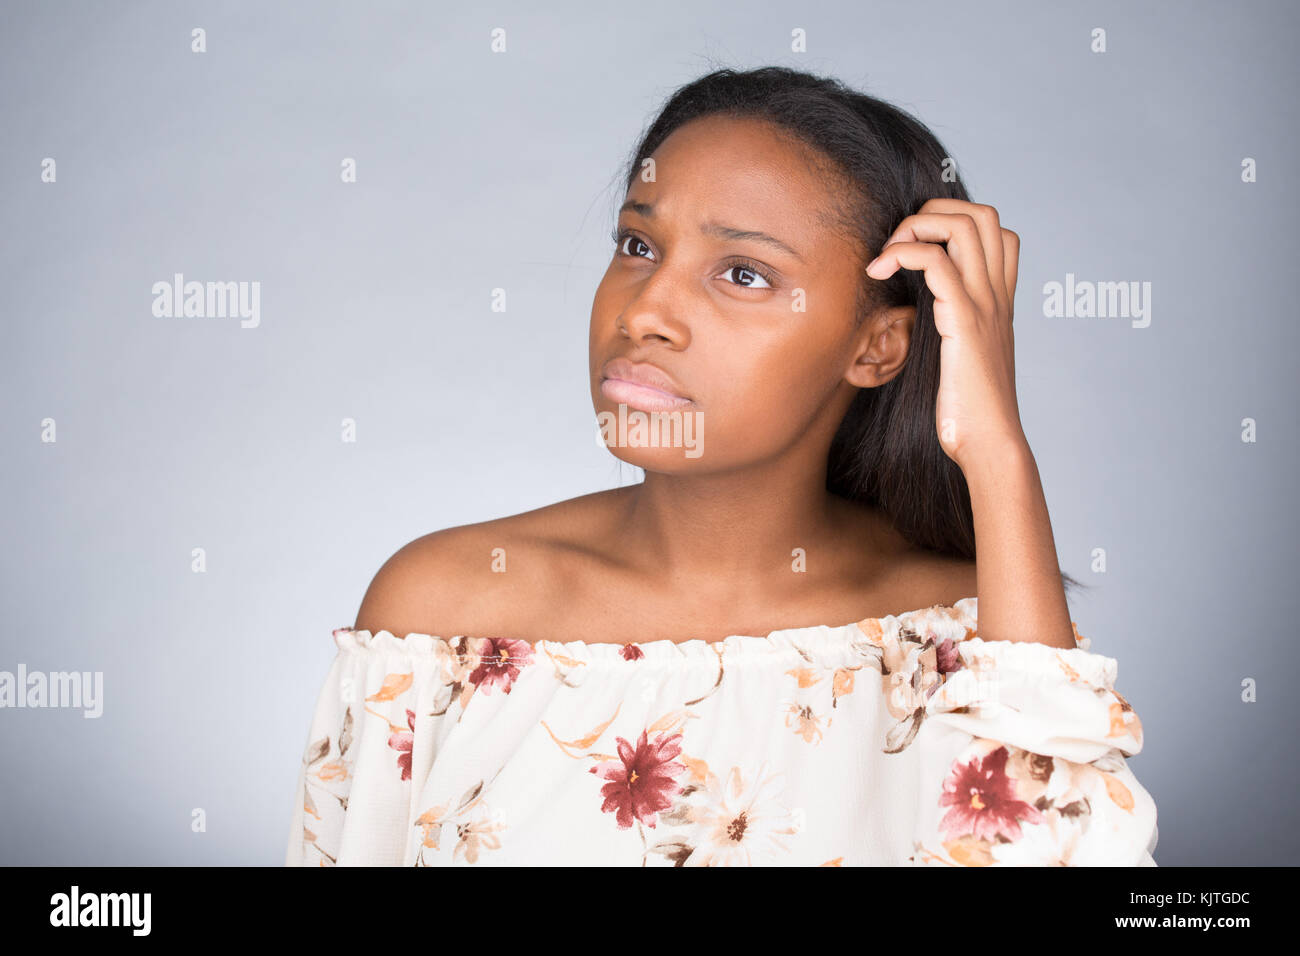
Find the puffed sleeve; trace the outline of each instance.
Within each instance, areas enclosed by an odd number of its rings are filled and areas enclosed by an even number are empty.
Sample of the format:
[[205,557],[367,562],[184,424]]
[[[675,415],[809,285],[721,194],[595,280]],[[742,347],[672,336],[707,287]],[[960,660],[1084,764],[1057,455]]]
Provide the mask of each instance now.
[[286,866],[403,865],[412,828],[413,782],[427,778],[448,711],[462,686],[444,641],[415,633],[401,640],[385,630],[377,633],[341,628],[332,632],[337,652],[316,702],[297,783],[286,859]]
[[1076,648],[1060,649],[1039,643],[980,639],[974,629],[973,598],[958,611],[901,630],[887,658],[896,664],[885,676],[891,711],[901,718],[885,740],[887,753],[916,748],[919,798],[909,865],[1156,866],[1152,855],[1158,838],[1155,803],[1125,762],[1142,748],[1142,727],[1136,712],[1115,689],[1117,660],[1089,651],[1090,642],[1076,633]]

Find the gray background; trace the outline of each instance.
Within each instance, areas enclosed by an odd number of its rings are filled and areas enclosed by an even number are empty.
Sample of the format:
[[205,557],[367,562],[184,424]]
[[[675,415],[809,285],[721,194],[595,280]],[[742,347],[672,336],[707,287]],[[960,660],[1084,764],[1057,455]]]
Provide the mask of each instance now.
[[[1062,568],[1095,586],[1071,599],[1072,615],[1096,651],[1119,658],[1119,686],[1143,719],[1147,746],[1130,764],[1159,806],[1160,865],[1292,863],[1300,846],[1291,681],[1295,668],[1296,312],[1296,12],[1290,3],[996,4],[722,3],[691,1],[551,11],[502,2],[476,10],[410,3],[5,3],[0,46],[1,193],[4,291],[2,669],[104,671],[105,715],[92,721],[71,710],[0,710],[0,862],[32,864],[281,864],[310,712],[334,651],[330,629],[350,624],[373,572],[402,543],[439,528],[515,513],[639,478],[594,444],[585,339],[593,292],[608,260],[617,168],[664,96],[709,69],[777,64],[828,73],[918,114],[958,159],[967,187],[1023,237],[1016,329],[1019,407],[1044,480]],[[1152,282],[1152,323],[1043,317],[1042,284],[1066,276]],[[197,280],[261,281],[261,323],[153,317],[151,285],[177,272]],[[489,32],[505,26],[509,52],[491,54]],[[207,29],[208,53],[190,53],[192,27]],[[358,183],[340,183],[340,161],[357,158]],[[1109,52],[1090,53],[1090,31],[1107,29]],[[40,182],[42,158],[57,159],[58,184]],[[1258,183],[1240,182],[1242,157],[1258,161]],[[809,53],[790,52],[793,28],[807,30]],[[57,420],[57,444],[38,440],[45,416]],[[491,312],[490,292],[508,289],[508,313]],[[207,549],[207,573],[190,572],[193,547]],[[1258,421],[1258,443],[1240,441],[1244,417]],[[357,420],[357,443],[340,441],[340,421]],[[1106,574],[1088,568],[1095,547],[1107,549]],[[1258,680],[1258,703],[1240,701],[1246,677]],[[207,832],[190,832],[192,808],[207,812]]]

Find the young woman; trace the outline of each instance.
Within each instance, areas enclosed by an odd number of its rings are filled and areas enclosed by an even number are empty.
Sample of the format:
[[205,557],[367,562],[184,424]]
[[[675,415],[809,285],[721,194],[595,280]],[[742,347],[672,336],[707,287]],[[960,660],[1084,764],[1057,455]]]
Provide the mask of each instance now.
[[592,397],[609,450],[645,471],[645,481],[502,519],[439,531],[406,544],[377,572],[353,626],[333,632],[339,652],[318,700],[298,788],[287,863],[298,865],[679,865],[1154,864],[1156,808],[1123,759],[1141,750],[1141,722],[1115,687],[1116,660],[1090,652],[1070,618],[1043,493],[1017,410],[1012,322],[1019,241],[990,206],[971,203],[939,141],[911,116],[827,78],[768,68],[714,72],[677,91],[645,134],[628,166],[612,258],[593,300],[589,344]]

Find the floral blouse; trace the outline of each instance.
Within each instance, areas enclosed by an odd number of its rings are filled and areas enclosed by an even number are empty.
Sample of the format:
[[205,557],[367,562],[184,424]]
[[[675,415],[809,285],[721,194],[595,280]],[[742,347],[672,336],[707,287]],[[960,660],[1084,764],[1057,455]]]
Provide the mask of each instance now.
[[406,635],[341,628],[332,633],[338,651],[317,701],[297,786],[286,865],[587,865],[604,866],[1155,865],[1156,806],[1124,760],[1142,749],[1142,723],[1115,687],[1117,660],[1092,652],[1075,627],[1076,648],[1063,650],[1033,642],[985,641],[976,634],[976,597],[957,602],[850,624],[778,630],[768,635],[626,644]]

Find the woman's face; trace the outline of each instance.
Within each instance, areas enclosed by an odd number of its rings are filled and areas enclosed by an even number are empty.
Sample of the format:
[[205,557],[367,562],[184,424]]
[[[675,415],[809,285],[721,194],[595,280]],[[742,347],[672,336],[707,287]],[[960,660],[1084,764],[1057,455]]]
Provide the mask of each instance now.
[[[899,323],[882,339],[880,322],[855,323],[854,302],[868,256],[833,224],[835,182],[817,170],[813,155],[762,121],[712,116],[690,121],[671,134],[653,154],[653,182],[643,172],[629,190],[616,227],[621,236],[592,303],[589,350],[592,398],[608,446],[617,457],[648,470],[682,474],[715,472],[767,462],[797,447],[822,458],[857,388],[877,385],[895,374],[906,355],[908,323]],[[639,442],[630,426],[639,415],[644,426],[654,426],[651,412],[663,412],[660,427],[676,416],[681,427],[675,434],[656,426],[642,428]],[[661,436],[658,447],[648,444],[647,435]],[[696,450],[685,446],[694,434]]]

